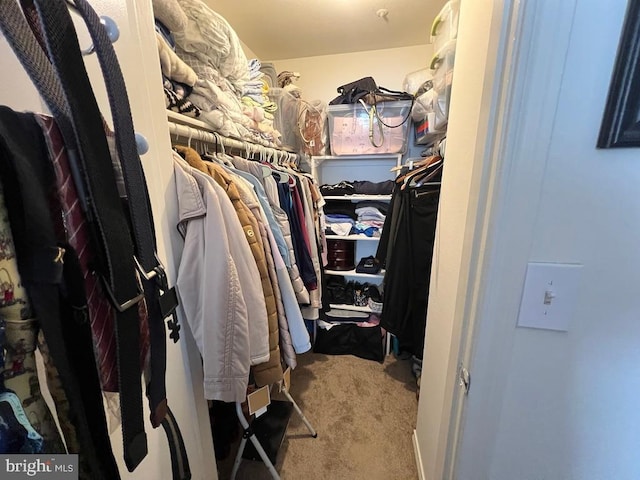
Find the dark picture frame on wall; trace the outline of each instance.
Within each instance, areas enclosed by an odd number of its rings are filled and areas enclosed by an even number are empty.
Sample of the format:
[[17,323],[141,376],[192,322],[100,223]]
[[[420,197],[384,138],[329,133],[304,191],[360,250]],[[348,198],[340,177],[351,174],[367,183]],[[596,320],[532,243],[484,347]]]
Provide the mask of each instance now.
[[605,108],[597,144],[597,148],[636,147],[640,147],[640,0],[629,0],[619,44]]

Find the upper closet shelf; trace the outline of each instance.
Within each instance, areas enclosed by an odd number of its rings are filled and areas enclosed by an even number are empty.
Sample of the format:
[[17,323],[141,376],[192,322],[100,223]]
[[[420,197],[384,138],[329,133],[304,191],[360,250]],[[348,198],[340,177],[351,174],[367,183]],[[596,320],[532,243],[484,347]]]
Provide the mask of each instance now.
[[355,155],[348,155],[334,156],[330,155],[316,156],[311,157],[311,161],[320,162],[328,160],[337,160],[341,161],[348,160],[383,160],[388,159],[395,160],[399,162],[402,157],[402,153],[398,154],[377,154]]
[[214,132],[210,125],[200,120],[183,115],[179,113],[168,110],[166,111],[169,122],[171,122],[182,125],[186,125],[197,129],[212,133]]
[[[334,161],[336,162],[372,160],[376,161],[381,160],[393,160],[397,167],[401,166],[403,154],[399,153],[400,154],[379,154],[357,155],[333,156],[329,155],[317,156],[313,156],[309,157],[308,162],[311,168],[311,173],[314,178],[318,179],[318,169],[321,164],[326,161]],[[336,163],[332,163],[331,165],[336,165]]]

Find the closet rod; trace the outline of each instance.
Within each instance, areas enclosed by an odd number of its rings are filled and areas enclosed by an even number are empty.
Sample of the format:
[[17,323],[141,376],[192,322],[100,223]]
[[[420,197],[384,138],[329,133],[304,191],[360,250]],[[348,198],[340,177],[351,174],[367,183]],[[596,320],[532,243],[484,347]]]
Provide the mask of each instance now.
[[227,148],[244,151],[248,154],[259,154],[263,153],[270,157],[277,159],[285,159],[295,162],[299,164],[301,155],[287,151],[255,144],[251,142],[243,141],[226,137],[214,132],[210,132],[185,125],[169,121],[169,125],[170,135],[180,137],[198,142],[204,142],[213,145],[220,144]]

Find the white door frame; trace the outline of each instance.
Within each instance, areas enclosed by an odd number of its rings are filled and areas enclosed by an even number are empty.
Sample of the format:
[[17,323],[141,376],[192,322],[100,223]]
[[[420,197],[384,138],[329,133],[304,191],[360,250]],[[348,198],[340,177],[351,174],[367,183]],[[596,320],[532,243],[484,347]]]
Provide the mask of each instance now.
[[[515,85],[514,79],[521,37],[515,33],[522,31],[522,11],[520,1],[505,0],[494,18],[494,31],[490,45],[495,53],[495,79],[493,92],[489,88],[485,94],[493,96],[490,102],[492,112],[488,122],[488,128],[485,145],[485,158],[483,162],[479,181],[478,204],[482,205],[476,213],[476,223],[469,270],[469,281],[465,297],[467,300],[462,320],[458,364],[459,371],[463,366],[470,372],[472,368],[472,357],[478,314],[482,304],[484,291],[484,284],[490,264],[491,227],[495,221],[497,194],[496,182],[502,169],[505,150],[508,140],[505,134],[507,129],[506,124],[511,108]],[[458,383],[458,388],[454,388],[444,465],[443,478],[456,479],[456,461],[461,441],[467,394],[463,384]]]
[[478,208],[469,261],[469,277],[464,299],[458,359],[471,371],[472,387],[468,397],[455,388],[449,420],[443,470],[441,478],[463,480],[491,478],[491,463],[515,333],[515,325],[543,184],[545,169],[575,12],[576,0],[532,0],[528,1],[508,0],[502,4],[503,26],[494,48],[504,63],[496,62],[495,96],[490,103],[495,109],[495,116],[489,121],[482,172],[478,179],[479,189],[478,202],[484,206]]
[[510,65],[511,12],[516,0],[462,0],[448,130],[446,158],[440,201],[436,240],[432,270],[418,417],[414,439],[420,479],[437,480],[451,477],[464,396],[460,394],[457,374],[461,360],[469,356],[471,335],[480,293],[480,279],[485,259],[485,246],[490,223],[493,185],[499,165],[495,160],[503,112]]

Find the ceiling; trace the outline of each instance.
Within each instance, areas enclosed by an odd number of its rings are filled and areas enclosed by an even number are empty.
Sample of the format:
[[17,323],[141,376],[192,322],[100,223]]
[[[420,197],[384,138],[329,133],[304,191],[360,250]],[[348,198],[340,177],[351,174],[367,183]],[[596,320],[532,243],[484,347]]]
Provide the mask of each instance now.
[[[429,43],[429,31],[432,21],[446,1],[441,0],[254,0],[250,2],[234,0],[204,0],[212,9],[226,18],[243,42],[262,60],[275,60],[399,47]],[[389,11],[385,18],[378,17],[376,12],[383,7]]]

